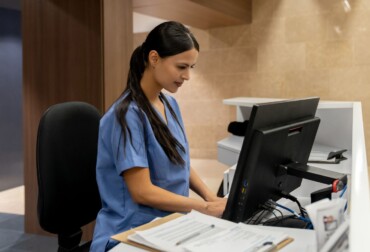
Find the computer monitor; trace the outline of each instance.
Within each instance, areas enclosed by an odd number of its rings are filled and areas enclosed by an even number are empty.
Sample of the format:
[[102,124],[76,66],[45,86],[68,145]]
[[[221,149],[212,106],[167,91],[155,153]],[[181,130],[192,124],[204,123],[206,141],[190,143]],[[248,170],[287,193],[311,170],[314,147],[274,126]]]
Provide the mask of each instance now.
[[285,165],[293,163],[306,164],[310,154],[319,125],[320,121],[315,115],[319,100],[317,97],[301,99],[281,101],[254,105],[249,120],[248,126],[240,153],[226,207],[224,212],[222,218],[235,222],[245,222],[255,214],[265,202],[271,199],[275,201],[282,197],[282,192],[290,193],[301,185],[302,177],[289,175],[286,169]]

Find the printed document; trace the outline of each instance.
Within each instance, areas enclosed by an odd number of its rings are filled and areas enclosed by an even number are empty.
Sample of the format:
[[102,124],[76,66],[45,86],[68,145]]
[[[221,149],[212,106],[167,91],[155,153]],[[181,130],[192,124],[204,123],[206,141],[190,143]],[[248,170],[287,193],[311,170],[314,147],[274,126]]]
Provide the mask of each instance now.
[[249,225],[241,223],[237,224],[193,211],[188,214],[175,219],[158,226],[142,231],[137,231],[128,237],[129,240],[148,246],[161,251],[211,251],[215,252],[222,251],[228,251],[231,247],[234,252],[242,251],[249,252],[262,251],[263,244],[277,244],[288,238],[284,233],[266,230],[261,230]]

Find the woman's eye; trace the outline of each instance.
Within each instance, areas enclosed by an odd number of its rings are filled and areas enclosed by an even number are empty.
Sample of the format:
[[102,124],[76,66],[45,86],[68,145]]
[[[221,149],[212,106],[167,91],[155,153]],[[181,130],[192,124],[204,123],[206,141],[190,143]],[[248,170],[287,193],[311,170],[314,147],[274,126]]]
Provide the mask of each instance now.
[[187,66],[178,66],[178,68],[182,70],[187,68],[185,67]]

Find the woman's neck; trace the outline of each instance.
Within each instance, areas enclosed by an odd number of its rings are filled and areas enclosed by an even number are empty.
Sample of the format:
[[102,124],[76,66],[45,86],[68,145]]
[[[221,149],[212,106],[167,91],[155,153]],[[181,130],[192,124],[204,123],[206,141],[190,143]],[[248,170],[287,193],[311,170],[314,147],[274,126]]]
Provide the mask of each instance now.
[[143,91],[145,95],[152,104],[158,102],[159,100],[159,96],[162,89],[156,82],[153,77],[152,72],[151,74],[150,70],[145,70],[142,77],[140,84]]

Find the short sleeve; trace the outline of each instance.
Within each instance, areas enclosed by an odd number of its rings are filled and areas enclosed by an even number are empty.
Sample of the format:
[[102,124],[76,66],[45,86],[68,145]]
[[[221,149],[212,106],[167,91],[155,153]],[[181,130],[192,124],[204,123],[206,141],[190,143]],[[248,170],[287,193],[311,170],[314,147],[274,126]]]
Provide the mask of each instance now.
[[[118,151],[114,154],[115,158],[115,164],[118,174],[120,174],[124,171],[134,167],[148,167],[148,161],[145,140],[145,128],[144,130],[145,120],[144,115],[140,115],[140,111],[136,106],[130,105],[128,110],[126,114],[126,120],[130,133],[126,128],[126,136],[125,140],[122,132],[122,128],[116,117],[115,118],[114,128],[113,132],[112,141],[113,150]],[[129,137],[131,132],[131,138]]]

